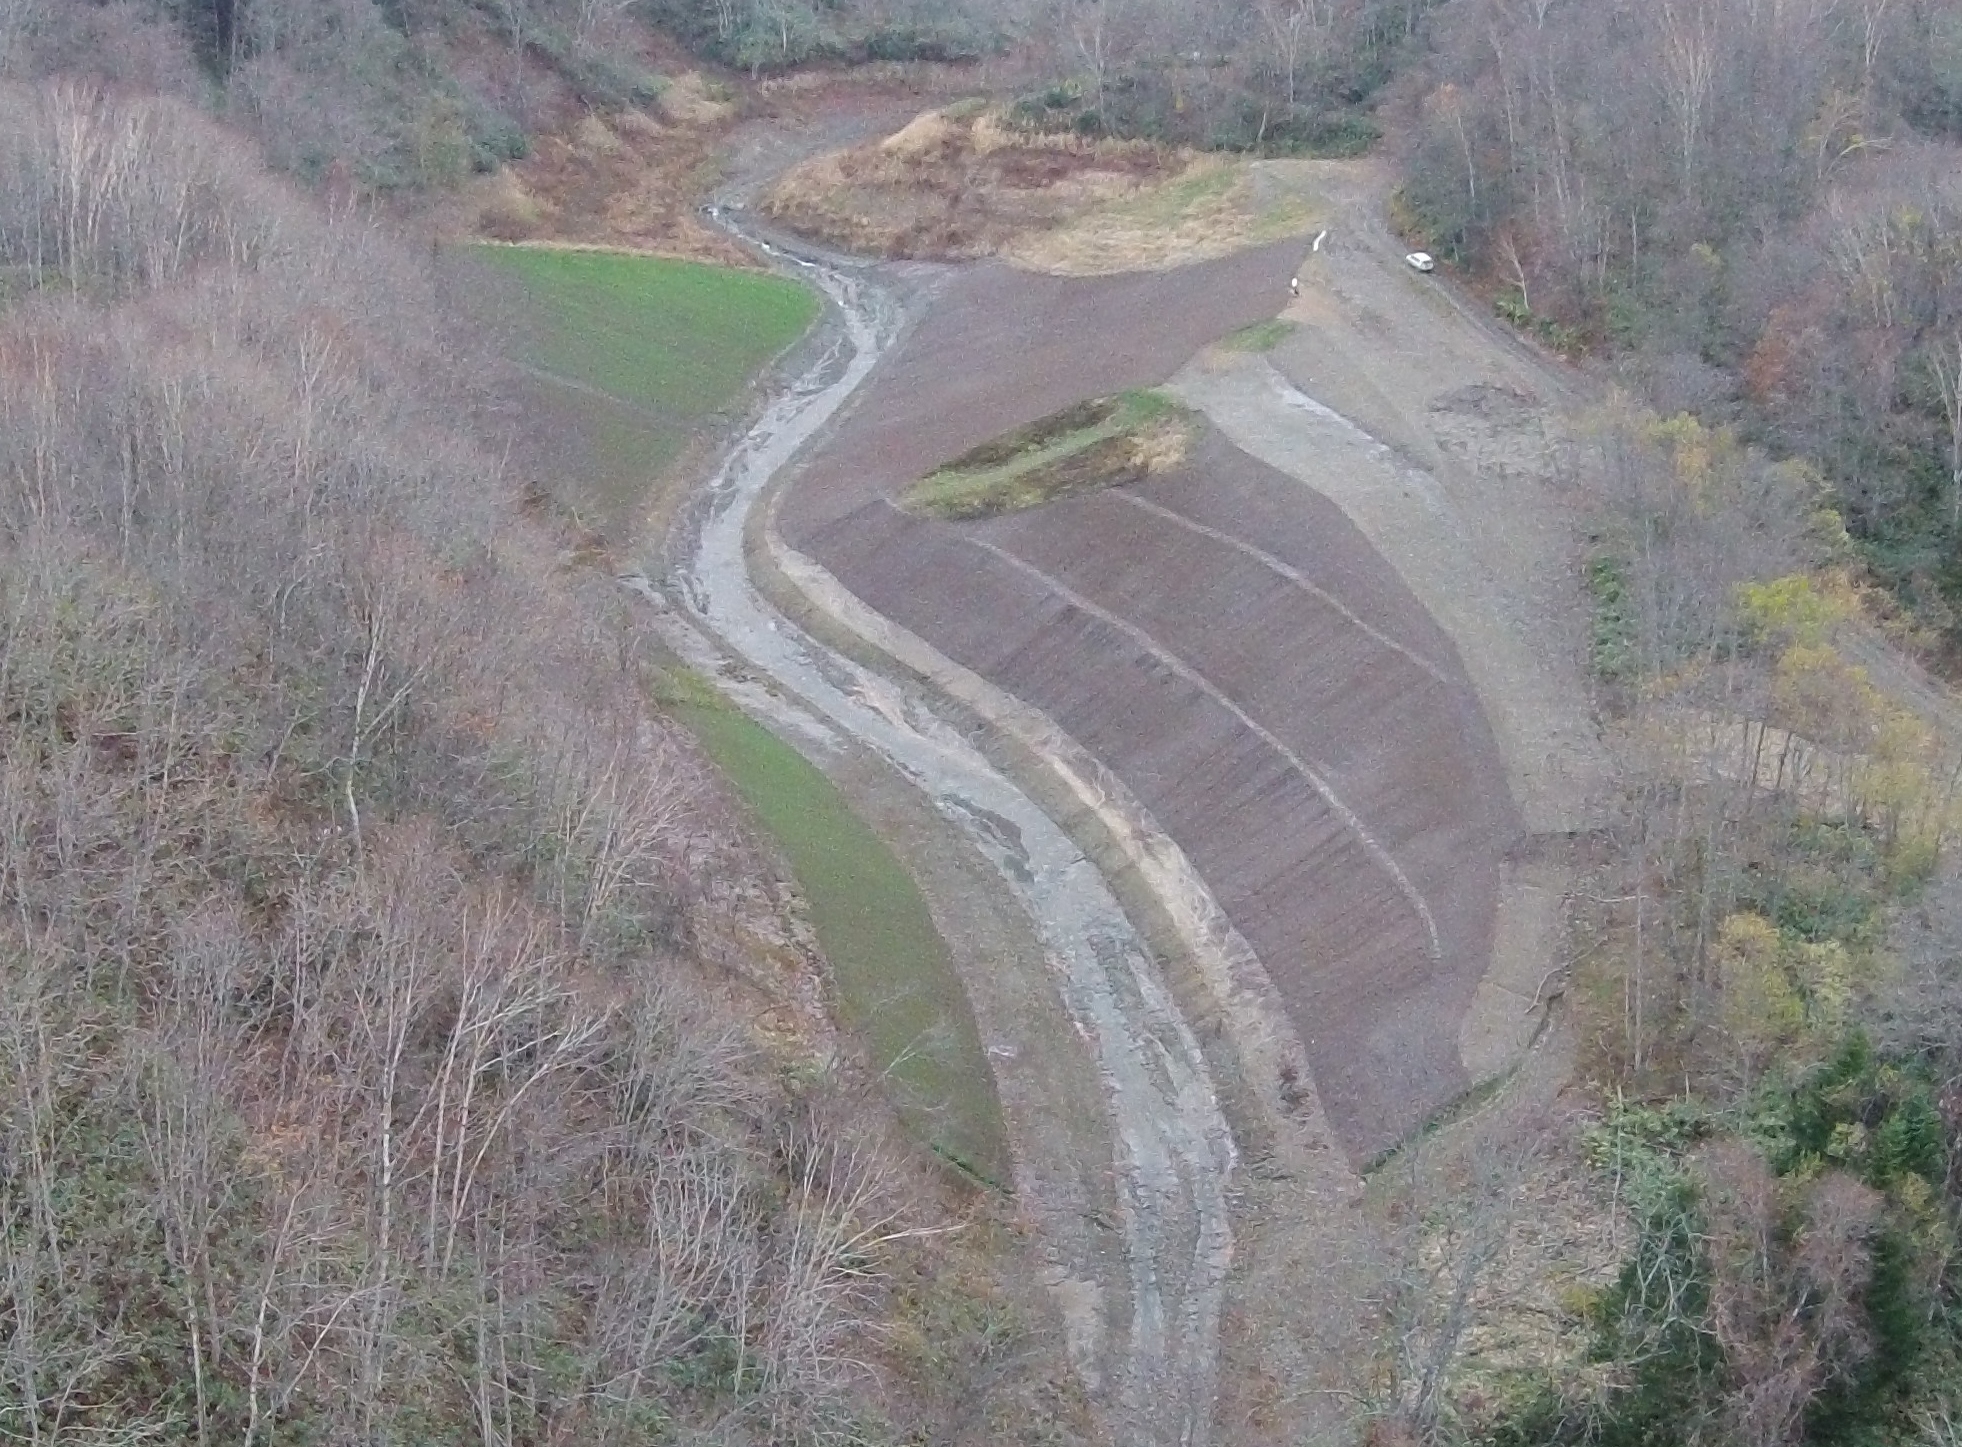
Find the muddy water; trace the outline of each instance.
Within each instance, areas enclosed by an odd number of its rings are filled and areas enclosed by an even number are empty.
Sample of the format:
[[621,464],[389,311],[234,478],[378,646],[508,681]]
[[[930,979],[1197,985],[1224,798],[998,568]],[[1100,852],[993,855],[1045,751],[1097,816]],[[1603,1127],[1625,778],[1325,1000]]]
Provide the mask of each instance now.
[[774,402],[705,485],[673,542],[665,587],[639,576],[625,581],[657,604],[670,642],[753,714],[792,737],[818,743],[841,734],[876,752],[919,787],[997,868],[1032,920],[1049,958],[1050,977],[1027,984],[1057,990],[1096,1064],[1107,1095],[1129,1300],[1100,1302],[1101,1331],[1111,1341],[1106,1416],[1115,1441],[1198,1446],[1210,1440],[1219,1320],[1232,1248],[1226,1193],[1236,1154],[1200,1049],[1149,953],[1103,877],[1050,818],[958,732],[892,683],[833,653],[782,617],[751,583],[745,555],[745,523],[772,480],[855,392],[894,341],[906,319],[899,301],[872,273],[777,252],[830,302],[832,345]]

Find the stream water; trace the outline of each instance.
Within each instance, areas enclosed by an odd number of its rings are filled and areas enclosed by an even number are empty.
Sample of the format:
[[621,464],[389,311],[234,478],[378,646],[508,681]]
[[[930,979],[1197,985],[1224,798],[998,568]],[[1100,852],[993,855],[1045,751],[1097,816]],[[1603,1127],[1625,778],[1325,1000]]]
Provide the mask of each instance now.
[[745,523],[773,480],[871,375],[903,329],[905,307],[874,271],[794,254],[719,211],[713,218],[818,289],[828,301],[830,346],[774,400],[706,482],[672,540],[666,577],[622,580],[655,604],[669,643],[755,717],[808,749],[844,737],[872,750],[914,783],[1001,873],[1035,926],[1050,961],[1050,977],[1031,986],[1057,989],[1096,1063],[1108,1104],[1130,1300],[1102,1304],[1114,1350],[1105,1412],[1115,1441],[1201,1447],[1210,1439],[1220,1313],[1233,1246],[1226,1193],[1236,1154],[1200,1049],[1149,952],[1104,878],[1057,824],[959,732],[905,690],[833,652],[780,615],[751,581],[745,549]]

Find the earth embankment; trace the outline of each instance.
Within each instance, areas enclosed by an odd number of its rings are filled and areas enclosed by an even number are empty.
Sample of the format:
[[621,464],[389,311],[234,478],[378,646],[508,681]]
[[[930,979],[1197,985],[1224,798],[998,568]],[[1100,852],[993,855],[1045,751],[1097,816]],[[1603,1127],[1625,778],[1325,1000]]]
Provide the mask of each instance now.
[[1195,267],[1071,281],[986,264],[956,276],[785,496],[779,517],[788,543],[826,568],[870,607],[1045,714],[1110,767],[1201,871],[1232,923],[1258,954],[1305,1048],[1321,1103],[1352,1160],[1373,1158],[1467,1086],[1459,1027],[1491,957],[1500,864],[1519,827],[1496,746],[1450,640],[1343,514],[1310,490],[1210,434],[1180,469],[1146,484],[982,523],[952,524],[902,515],[889,499],[951,456],[1084,397],[1163,381],[1208,341],[1273,314],[1302,248],[1294,242]]
[[850,415],[804,469],[783,503],[783,520],[793,539],[870,501],[890,495],[978,444],[1077,401],[1163,381],[1214,337],[1273,316],[1302,247],[1289,241],[1198,266],[1086,279],[1040,275],[989,261],[949,274],[920,322],[886,359],[854,403]]

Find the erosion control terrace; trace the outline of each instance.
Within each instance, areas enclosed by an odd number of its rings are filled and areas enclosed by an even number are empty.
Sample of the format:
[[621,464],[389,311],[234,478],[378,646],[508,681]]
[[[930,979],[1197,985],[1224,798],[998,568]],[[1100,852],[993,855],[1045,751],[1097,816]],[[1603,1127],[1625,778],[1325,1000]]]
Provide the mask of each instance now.
[[825,567],[869,606],[1047,715],[1110,766],[1198,867],[1234,925],[1260,956],[1305,1045],[1325,1109],[1353,1160],[1370,1160],[1438,1111],[1470,1084],[1458,1050],[1461,1022],[1491,957],[1500,864],[1519,828],[1494,740],[1450,641],[1337,507],[1204,429],[1182,464],[1142,483],[990,519],[954,523],[906,514],[894,501],[921,478],[980,444],[1087,398],[1162,383],[1204,344],[1271,316],[1302,250],[1298,240],[1187,268],[1093,279],[1044,278],[988,262],[955,275],[837,431],[793,481],[779,513],[786,541]]

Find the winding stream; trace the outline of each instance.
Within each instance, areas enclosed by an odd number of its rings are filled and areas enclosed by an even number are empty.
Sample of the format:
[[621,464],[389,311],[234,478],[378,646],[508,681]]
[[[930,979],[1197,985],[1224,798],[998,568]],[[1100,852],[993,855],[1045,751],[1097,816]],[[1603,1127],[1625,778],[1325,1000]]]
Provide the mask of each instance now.
[[[791,254],[717,215],[733,234],[795,266],[830,302],[832,343],[768,408],[704,486],[674,540],[665,587],[639,575],[622,581],[654,602],[670,644],[754,715],[789,736],[821,741],[842,735],[876,752],[918,786],[999,870],[1035,925],[1049,960],[1050,978],[1028,986],[1057,989],[1094,1059],[1106,1093],[1130,1300],[1105,1306],[1120,1345],[1108,1415],[1116,1441],[1202,1447],[1210,1438],[1220,1313],[1233,1246],[1225,1192],[1237,1157],[1200,1049],[1143,942],[1101,874],[1051,819],[956,730],[886,680],[829,650],[776,611],[749,579],[744,525],[774,478],[857,390],[899,336],[905,314],[899,300],[868,271]],[[730,676],[734,660],[761,678]]]

